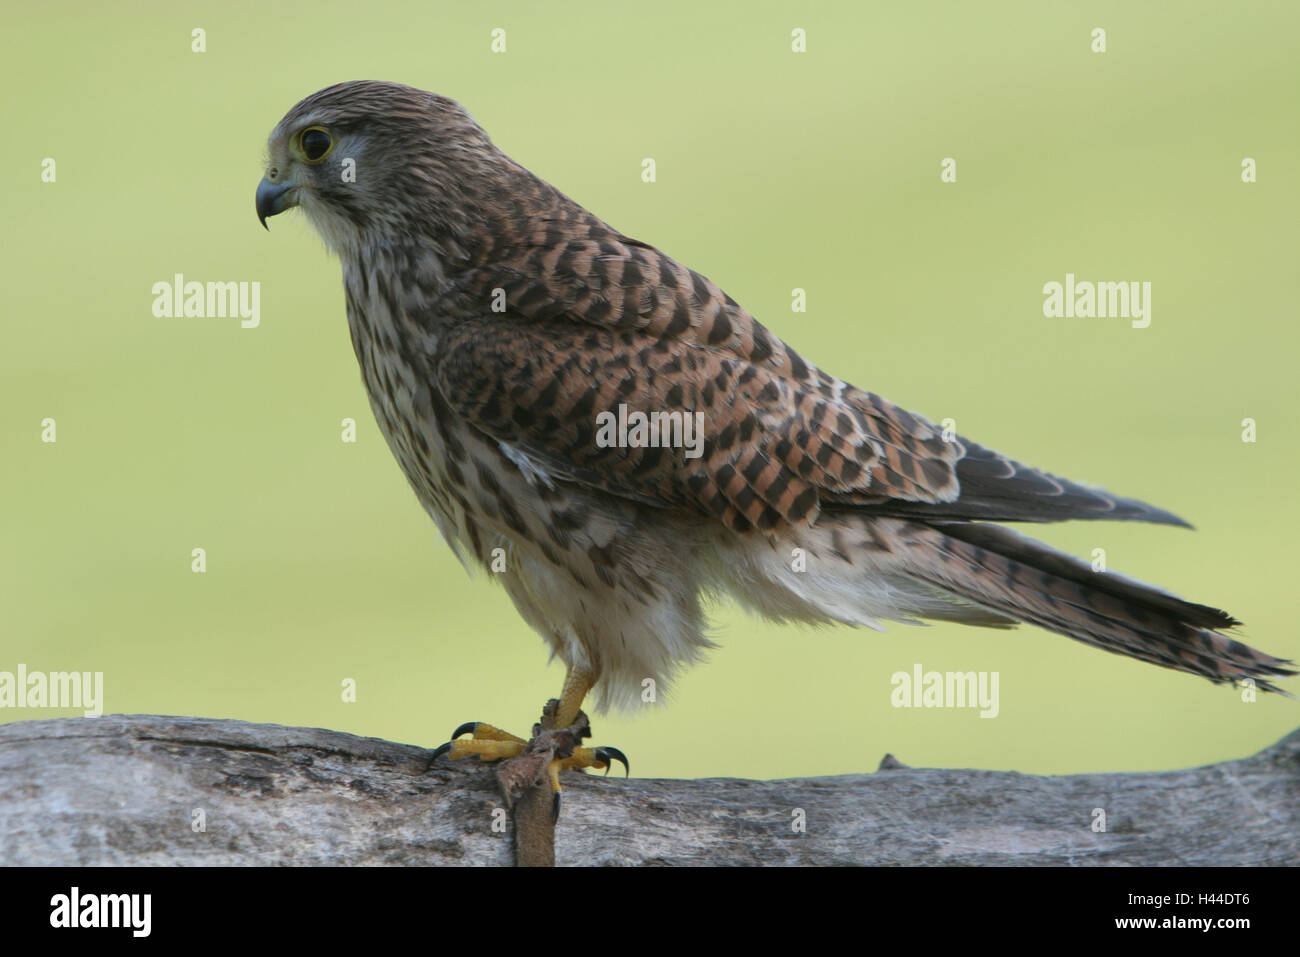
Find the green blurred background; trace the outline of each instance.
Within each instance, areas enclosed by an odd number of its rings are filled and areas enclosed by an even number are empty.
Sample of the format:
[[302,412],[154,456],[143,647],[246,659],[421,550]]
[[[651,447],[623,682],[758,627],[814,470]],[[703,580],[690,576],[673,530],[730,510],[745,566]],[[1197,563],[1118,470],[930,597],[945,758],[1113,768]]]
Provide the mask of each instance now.
[[[1041,529],[1042,538],[1083,557],[1104,546],[1111,567],[1230,610],[1247,623],[1242,637],[1273,653],[1300,659],[1296,573],[1296,226],[1299,221],[1296,4],[946,4],[420,3],[5,4],[4,347],[1,351],[0,669],[104,671],[108,711],[212,716],[325,727],[434,746],[461,720],[481,719],[526,732],[563,673],[487,576],[467,577],[418,505],[373,424],[349,342],[338,266],[297,212],[260,229],[252,207],[269,130],[300,97],[341,79],[393,79],[459,98],[506,151],[617,227],[709,275],[787,341],[828,370],[1030,463],[1157,503],[1190,519],[1199,530],[1100,523]],[[769,626],[728,604],[715,610],[720,651],[681,680],[670,707],[597,719],[597,739],[628,751],[637,775],[782,777],[872,770],[887,750],[909,764],[1069,772],[1180,767],[1252,753],[1300,724],[1300,705],[1278,697],[1245,704],[1234,690],[1116,657],[1027,626],[1007,634],[950,626],[863,631]],[[1153,324],[1043,318],[1041,287],[1069,271],[1081,279],[1153,282]],[[891,708],[889,676],[916,663],[927,669],[999,671],[1002,714]],[[261,282],[261,324],[153,318],[151,285],[181,272],[187,279]],[[53,717],[70,711],[3,711],[0,720]],[[958,183],[940,184],[942,158],[958,160]],[[358,420],[357,444],[340,442],[340,419]],[[58,420],[57,445],[39,441],[44,417]],[[194,546],[208,550],[207,574],[189,571]],[[1091,53],[1090,30],[1105,27],[1109,52]],[[41,158],[57,159],[57,183],[40,182]],[[1258,160],[1258,184],[1240,182],[1245,156]],[[792,288],[807,289],[808,313],[791,313]],[[1258,443],[1241,442],[1242,418],[1258,420]],[[506,28],[507,53],[490,52],[492,28]],[[657,160],[658,182],[640,182],[642,158]],[[807,30],[807,53],[790,52],[792,28]],[[192,28],[206,29],[207,52],[191,53]],[[358,681],[358,701],[341,701],[342,679]]]

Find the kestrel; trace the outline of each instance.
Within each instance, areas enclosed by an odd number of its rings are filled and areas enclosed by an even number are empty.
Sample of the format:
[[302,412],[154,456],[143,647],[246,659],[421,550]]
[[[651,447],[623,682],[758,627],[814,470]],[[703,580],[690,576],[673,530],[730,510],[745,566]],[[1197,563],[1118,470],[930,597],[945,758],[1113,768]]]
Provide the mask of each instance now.
[[[610,226],[503,153],[462,107],[447,97],[392,83],[350,81],[314,93],[292,108],[269,136],[269,165],[255,195],[259,220],[299,206],[342,264],[348,323],[366,391],[380,428],[420,501],[462,562],[507,561],[499,579],[522,615],[568,668],[563,693],[551,706],[554,727],[586,736],[582,702],[594,690],[604,706],[636,703],[648,677],[661,690],[708,646],[701,597],[721,592],[773,619],[881,627],[879,621],[935,619],[1003,629],[1024,621],[1112,652],[1223,682],[1251,679],[1267,691],[1291,662],[1252,649],[1224,633],[1238,622],[1226,613],[1090,565],[995,523],[1103,519],[1187,525],[1169,512],[1047,474],[970,441],[823,371],[790,348],[708,278]],[[438,752],[491,760],[519,756],[530,743],[483,723],[470,723]],[[541,748],[553,788],[563,767],[608,767],[617,750],[572,747],[573,740]],[[618,417],[620,441],[609,441],[610,417]],[[685,441],[691,422],[700,424],[697,443]]]

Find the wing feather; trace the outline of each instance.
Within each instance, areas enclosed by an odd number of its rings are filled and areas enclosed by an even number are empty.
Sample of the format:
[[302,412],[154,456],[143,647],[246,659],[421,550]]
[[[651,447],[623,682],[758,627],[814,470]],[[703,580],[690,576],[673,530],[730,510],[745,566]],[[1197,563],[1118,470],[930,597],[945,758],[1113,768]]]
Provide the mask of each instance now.
[[[963,439],[945,436],[928,420],[820,371],[759,323],[715,284],[650,246],[630,239],[587,217],[571,221],[543,220],[530,237],[461,275],[448,295],[462,319],[440,335],[435,375],[447,402],[476,427],[540,460],[555,474],[651,505],[700,509],[738,530],[813,523],[823,507],[871,508],[885,514],[1012,521],[1075,518],[1124,518],[1184,524],[1169,513],[1047,475]],[[598,415],[618,412],[620,404],[630,413],[700,413],[703,445],[697,458],[683,448],[603,448],[598,441]],[[503,293],[506,309],[493,313],[487,305]]]

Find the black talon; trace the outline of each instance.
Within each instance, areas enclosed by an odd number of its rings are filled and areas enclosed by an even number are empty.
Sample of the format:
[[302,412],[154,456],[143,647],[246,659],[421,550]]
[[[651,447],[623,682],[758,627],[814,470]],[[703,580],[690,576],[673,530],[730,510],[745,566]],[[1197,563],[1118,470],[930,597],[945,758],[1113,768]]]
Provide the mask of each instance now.
[[623,764],[625,768],[625,777],[630,777],[630,765],[628,759],[619,749],[610,746],[600,747],[595,749],[595,756],[606,764],[605,773],[607,777],[613,761],[617,760]]
[[457,738],[466,733],[473,733],[476,729],[479,722],[466,722],[457,728],[451,735],[451,740],[439,747],[434,751],[429,759],[427,767],[431,768],[439,757],[443,756],[449,752]]
[[559,820],[561,802],[561,791],[555,791],[553,801],[553,825]]
[[448,753],[452,746],[452,742],[448,742],[439,747],[432,752],[427,764],[426,769],[431,769],[438,759]]

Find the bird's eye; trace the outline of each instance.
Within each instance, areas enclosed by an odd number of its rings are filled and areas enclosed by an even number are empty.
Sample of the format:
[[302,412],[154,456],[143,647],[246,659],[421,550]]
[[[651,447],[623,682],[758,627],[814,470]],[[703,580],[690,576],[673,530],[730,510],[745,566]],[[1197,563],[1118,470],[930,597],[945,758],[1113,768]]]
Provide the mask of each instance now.
[[301,147],[304,157],[311,162],[317,162],[323,159],[333,146],[332,136],[324,129],[317,127],[305,129],[301,135]]

